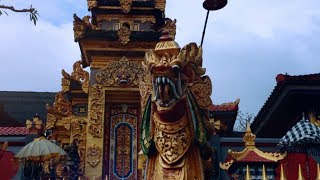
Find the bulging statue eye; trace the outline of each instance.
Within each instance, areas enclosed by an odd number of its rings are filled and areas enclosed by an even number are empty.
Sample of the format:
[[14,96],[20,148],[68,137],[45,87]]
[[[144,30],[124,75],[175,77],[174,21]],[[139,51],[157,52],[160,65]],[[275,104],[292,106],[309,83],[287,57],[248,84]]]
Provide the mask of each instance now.
[[173,70],[177,75],[180,71],[180,67],[177,65],[173,65],[172,70],[173,68]]

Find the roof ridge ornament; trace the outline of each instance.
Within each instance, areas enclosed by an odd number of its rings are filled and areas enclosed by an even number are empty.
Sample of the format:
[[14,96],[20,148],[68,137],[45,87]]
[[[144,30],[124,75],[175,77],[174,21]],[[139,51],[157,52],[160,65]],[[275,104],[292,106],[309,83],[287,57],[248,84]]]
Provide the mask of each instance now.
[[250,127],[250,122],[247,122],[246,128],[246,132],[243,138],[244,143],[245,141],[245,145],[248,149],[248,147],[255,147],[255,143],[256,135],[253,134]]

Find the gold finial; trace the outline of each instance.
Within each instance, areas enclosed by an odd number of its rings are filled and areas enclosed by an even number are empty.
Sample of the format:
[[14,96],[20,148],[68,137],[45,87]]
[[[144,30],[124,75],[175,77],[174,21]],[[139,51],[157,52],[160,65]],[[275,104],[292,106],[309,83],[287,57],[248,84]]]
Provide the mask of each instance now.
[[250,126],[250,122],[247,122],[246,128],[246,132],[243,138],[243,140],[245,143],[246,147],[250,146],[253,147],[251,146],[255,147],[255,140],[256,136],[252,133]]
[[301,167],[300,163],[299,165],[298,178],[298,180],[304,180],[302,173]]
[[286,177],[283,169],[283,165],[281,163],[280,176],[280,180],[287,180],[287,178]]
[[262,172],[262,180],[268,180],[266,173],[265,165],[263,163]]
[[246,170],[246,176],[245,180],[251,180],[251,176],[250,172],[249,165],[247,165]]
[[320,167],[318,163],[317,165],[317,175],[316,180],[320,180]]
[[171,36],[170,36],[168,31],[164,30],[162,33],[162,36],[160,38],[160,42],[157,43],[155,49],[155,53],[159,56],[161,57],[166,53],[172,56],[177,56],[179,54],[180,50],[180,48],[177,42],[175,42]]

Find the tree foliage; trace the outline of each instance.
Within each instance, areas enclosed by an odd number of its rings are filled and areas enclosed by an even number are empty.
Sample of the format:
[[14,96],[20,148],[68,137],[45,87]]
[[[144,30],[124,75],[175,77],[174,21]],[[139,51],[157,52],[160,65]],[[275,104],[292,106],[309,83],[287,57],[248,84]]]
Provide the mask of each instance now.
[[236,123],[236,125],[234,129],[234,131],[243,132],[246,130],[246,126],[249,121],[250,125],[253,121],[254,119],[254,114],[250,113],[244,113],[240,111],[239,110],[237,117],[235,125]]
[[30,22],[31,20],[35,26],[38,19],[38,15],[39,16],[38,12],[31,4],[29,8],[17,9],[13,6],[9,6],[5,5],[1,4],[3,5],[0,5],[0,15],[3,15],[4,12],[7,16],[9,14],[5,11],[8,10],[19,13],[28,13],[30,18]]

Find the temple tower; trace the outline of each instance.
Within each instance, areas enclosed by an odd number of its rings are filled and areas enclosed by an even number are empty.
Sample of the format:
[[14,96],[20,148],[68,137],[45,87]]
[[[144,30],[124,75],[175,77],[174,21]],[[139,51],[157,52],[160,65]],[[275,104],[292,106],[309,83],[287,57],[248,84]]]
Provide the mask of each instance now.
[[143,79],[141,62],[144,58],[145,52],[149,49],[153,49],[158,41],[161,34],[160,31],[169,26],[175,25],[173,21],[165,19],[164,14],[165,4],[165,0],[87,0],[88,5],[88,9],[91,13],[91,17],[87,16],[80,18],[74,15],[74,35],[75,41],[79,43],[82,59],[82,67],[90,67],[89,85],[88,92],[88,113],[86,129],[86,143],[84,171],[86,176],[91,178],[95,177],[113,179],[141,179],[141,172],[138,171],[138,152],[140,151],[138,134],[140,130],[141,115],[141,111],[139,87],[139,82],[142,77]]

